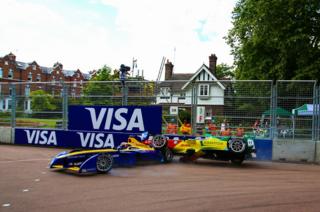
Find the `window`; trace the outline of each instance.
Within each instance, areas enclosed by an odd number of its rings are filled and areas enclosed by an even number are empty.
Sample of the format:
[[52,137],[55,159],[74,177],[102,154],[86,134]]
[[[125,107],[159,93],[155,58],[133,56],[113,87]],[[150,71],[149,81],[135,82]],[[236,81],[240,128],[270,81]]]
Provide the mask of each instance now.
[[41,81],[41,75],[39,74],[37,74],[36,81],[39,82]]
[[36,65],[33,65],[32,68],[34,70],[36,70]]
[[11,110],[12,106],[12,100],[9,98],[7,98],[6,101],[5,110]]
[[13,77],[13,70],[11,69],[9,69],[8,76],[8,78],[12,79]]
[[30,96],[30,85],[26,85],[25,90],[25,96],[28,96],[26,97]]
[[9,88],[9,96],[12,96],[12,88]]
[[185,99],[186,94],[184,92],[179,94],[181,95],[177,98],[180,99]]
[[164,87],[160,88],[160,96],[170,96],[170,88],[168,87]]
[[209,85],[207,84],[201,84],[199,87],[199,96],[209,96]]
[[24,109],[26,113],[31,113],[31,100],[29,99],[25,101],[24,104]]
[[73,87],[77,87],[77,80],[75,79],[74,78]]
[[76,96],[76,94],[75,89],[72,89],[71,97],[72,96],[74,99]]
[[55,76],[52,76],[52,84],[55,85]]
[[8,65],[8,61],[5,61],[5,65]]
[[28,77],[28,81],[32,81],[32,74],[33,73],[29,72]]
[[0,68],[0,78],[3,78],[3,71],[1,67]]

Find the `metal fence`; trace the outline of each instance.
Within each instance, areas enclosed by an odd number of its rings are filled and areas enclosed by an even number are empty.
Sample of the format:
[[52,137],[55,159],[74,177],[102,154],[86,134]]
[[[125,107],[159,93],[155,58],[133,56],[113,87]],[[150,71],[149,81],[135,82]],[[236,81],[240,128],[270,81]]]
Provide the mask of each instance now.
[[126,81],[125,84],[119,81],[103,82],[55,82],[43,83],[37,82],[15,83],[0,83],[0,125],[13,127],[44,128],[67,128],[68,122],[68,105],[103,105],[107,106],[126,105],[161,105],[163,109],[163,133],[181,133],[179,129],[184,121],[190,122],[192,127],[192,133],[198,135],[222,135],[226,132],[231,135],[248,134],[263,138],[319,140],[320,118],[319,114],[320,88],[316,81],[214,81],[164,81],[160,82],[142,81]]

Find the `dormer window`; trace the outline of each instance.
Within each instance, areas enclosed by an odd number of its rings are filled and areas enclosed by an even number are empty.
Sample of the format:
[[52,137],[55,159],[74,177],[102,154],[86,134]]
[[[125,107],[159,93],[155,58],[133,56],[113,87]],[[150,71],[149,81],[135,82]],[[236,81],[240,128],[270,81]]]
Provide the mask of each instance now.
[[169,99],[170,97],[170,88],[168,87],[163,87],[161,88],[160,89],[160,99]]
[[209,84],[200,84],[199,87],[199,96],[202,97],[200,96],[204,97],[208,97],[209,95]]
[[28,77],[28,81],[32,81],[32,74],[33,73],[29,72]]
[[37,74],[36,81],[39,82],[41,81],[41,75],[39,74]]
[[160,88],[160,96],[170,96],[170,88],[168,87],[164,87]]
[[36,70],[36,65],[32,65],[32,69],[35,70]]
[[13,77],[13,70],[11,69],[9,69],[8,76],[9,79],[12,79]]
[[4,63],[5,65],[9,65],[8,61],[5,61]]

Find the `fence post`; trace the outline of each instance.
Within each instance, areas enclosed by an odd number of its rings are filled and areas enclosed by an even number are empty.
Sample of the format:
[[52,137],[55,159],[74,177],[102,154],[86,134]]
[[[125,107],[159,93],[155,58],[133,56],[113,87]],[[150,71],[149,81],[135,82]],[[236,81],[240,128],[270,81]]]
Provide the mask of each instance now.
[[191,122],[192,130],[192,134],[195,134],[196,130],[196,117],[197,107],[196,109],[197,105],[197,87],[195,83],[193,82],[192,83],[191,101]]
[[15,84],[10,84],[11,90],[11,127],[14,128],[16,127],[16,88]]
[[317,95],[318,93],[318,98],[316,99],[318,99],[317,103],[318,101],[317,110],[317,121],[318,119],[317,129],[318,133],[317,134],[318,137],[317,138],[318,142],[320,139],[320,85],[318,80],[318,90]]
[[271,122],[271,128],[270,138],[273,140],[276,134],[277,128],[277,119],[276,115],[277,101],[277,83],[278,83],[277,81],[273,81],[271,88],[272,89],[271,94],[271,106],[270,110],[271,110],[270,116]]
[[120,81],[122,82],[122,106],[127,106],[127,87],[125,81],[125,80]]
[[318,80],[315,87],[315,93],[316,91],[315,98],[315,106],[313,108],[315,117],[315,141],[319,141],[320,139],[320,108],[320,86],[316,86],[320,84],[319,83]]
[[316,141],[317,137],[316,139],[317,131],[316,133],[317,129],[316,130],[317,126],[317,103],[318,105],[317,100],[317,87],[316,85],[317,83],[314,84],[313,93],[313,106],[312,123],[312,140],[315,141]]
[[63,111],[63,117],[62,128],[66,130],[68,126],[68,88],[66,84],[64,83],[62,83],[63,89],[63,93],[62,97],[63,99],[62,107]]

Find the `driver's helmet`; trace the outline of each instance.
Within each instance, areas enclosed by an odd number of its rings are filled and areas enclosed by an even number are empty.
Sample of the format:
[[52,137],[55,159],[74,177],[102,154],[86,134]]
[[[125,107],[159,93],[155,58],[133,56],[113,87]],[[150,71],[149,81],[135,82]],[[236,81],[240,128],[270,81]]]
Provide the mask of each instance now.
[[125,149],[130,146],[129,145],[127,142],[123,142],[116,148],[119,150]]

